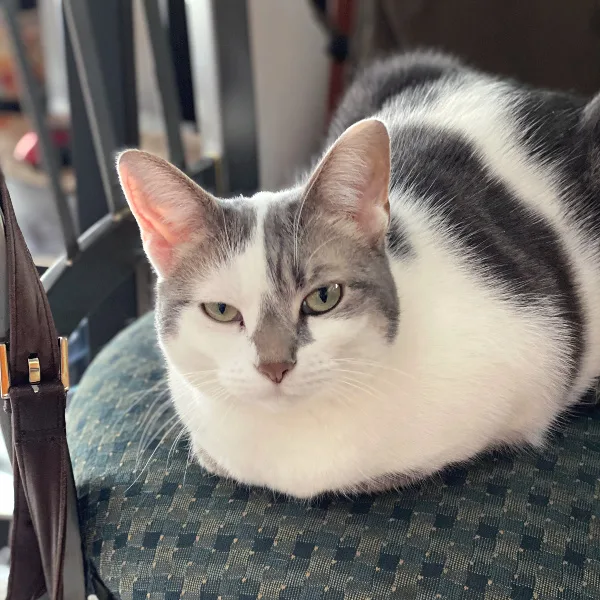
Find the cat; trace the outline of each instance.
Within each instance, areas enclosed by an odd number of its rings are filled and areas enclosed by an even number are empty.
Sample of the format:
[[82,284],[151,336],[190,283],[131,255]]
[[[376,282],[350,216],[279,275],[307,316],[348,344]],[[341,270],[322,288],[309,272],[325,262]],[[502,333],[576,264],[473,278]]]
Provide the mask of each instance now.
[[289,189],[224,200],[212,196],[167,162],[135,149],[119,155],[117,166],[124,193],[139,224],[146,252],[157,274],[156,328],[167,364],[173,401],[190,437],[197,459],[210,472],[303,499],[326,493],[376,492],[409,483],[501,445],[542,447],[558,417],[590,389],[600,371],[600,99],[586,101],[565,93],[537,90],[479,72],[451,57],[429,51],[382,59],[359,75],[349,88],[332,121],[326,149],[316,166]]

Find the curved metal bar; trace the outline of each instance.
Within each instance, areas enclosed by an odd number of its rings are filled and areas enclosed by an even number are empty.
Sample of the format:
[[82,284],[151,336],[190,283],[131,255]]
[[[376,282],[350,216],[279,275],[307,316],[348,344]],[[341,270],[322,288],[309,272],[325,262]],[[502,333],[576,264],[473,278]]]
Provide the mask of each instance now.
[[80,250],[77,244],[77,235],[73,217],[66,198],[61,186],[59,176],[60,169],[56,151],[52,144],[47,124],[44,115],[45,114],[39,85],[32,71],[25,46],[21,37],[18,19],[18,6],[16,0],[5,0],[3,2],[7,25],[13,44],[21,78],[25,105],[34,125],[42,152],[42,161],[49,178],[51,190],[55,201],[63,236],[67,257],[71,259],[75,258]]
[[81,253],[74,262],[63,257],[43,274],[42,281],[48,297],[57,329],[60,335],[68,335],[73,332],[84,318],[89,315],[123,282],[132,275],[134,268],[144,258],[137,225],[131,215],[127,214],[122,219],[116,219],[110,215],[106,216],[79,238]]
[[72,44],[75,61],[91,129],[93,141],[107,203],[109,211],[114,215],[120,212],[126,205],[118,183],[113,157],[118,148],[106,87],[97,49],[98,41],[95,36],[87,2],[76,0],[64,0],[63,4],[68,33]]
[[156,78],[161,101],[167,139],[169,160],[180,169],[185,169],[185,156],[180,131],[180,125],[182,120],[180,99],[178,95],[176,79],[171,50],[168,41],[166,32],[162,22],[157,0],[144,0],[143,6],[147,23]]

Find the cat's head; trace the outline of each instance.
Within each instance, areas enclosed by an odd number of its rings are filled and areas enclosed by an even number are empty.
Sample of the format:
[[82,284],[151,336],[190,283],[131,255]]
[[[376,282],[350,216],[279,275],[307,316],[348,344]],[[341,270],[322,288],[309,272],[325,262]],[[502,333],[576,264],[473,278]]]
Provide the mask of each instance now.
[[384,248],[389,219],[390,141],[384,124],[371,118],[353,126],[333,145],[304,184],[279,193],[259,193],[250,198],[216,199],[167,162],[136,150],[122,152],[117,163],[123,189],[141,230],[144,248],[158,275],[157,314],[158,333],[171,367],[208,397],[234,397],[252,402],[283,403],[320,394],[344,380],[351,382],[356,359],[373,361],[387,352],[397,332],[399,311],[397,293]]

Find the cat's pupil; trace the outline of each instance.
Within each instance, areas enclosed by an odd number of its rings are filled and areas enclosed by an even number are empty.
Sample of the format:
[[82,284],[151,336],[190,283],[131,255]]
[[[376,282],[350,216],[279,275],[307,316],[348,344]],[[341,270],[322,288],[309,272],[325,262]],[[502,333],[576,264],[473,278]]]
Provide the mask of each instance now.
[[321,287],[323,288],[319,288],[319,298],[324,305],[327,301],[328,297],[328,289],[325,287]]
[[218,310],[221,315],[225,314],[226,308],[226,304],[222,303],[218,303]]

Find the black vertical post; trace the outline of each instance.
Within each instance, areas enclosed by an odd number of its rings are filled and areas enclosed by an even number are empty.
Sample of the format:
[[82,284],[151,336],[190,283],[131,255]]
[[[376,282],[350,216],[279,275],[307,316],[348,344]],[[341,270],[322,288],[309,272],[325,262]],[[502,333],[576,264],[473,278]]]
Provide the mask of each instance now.
[[223,139],[223,150],[222,165],[228,192],[232,194],[244,193],[249,194],[256,192],[259,183],[258,164],[257,121],[256,117],[248,15],[248,0],[212,0],[220,87]]
[[[102,68],[117,143],[120,148],[139,146],[139,137],[135,74],[132,0],[76,0],[86,3],[93,23],[98,56]],[[77,72],[71,40],[67,34],[66,41],[67,67],[71,113],[73,166],[76,174],[78,211],[81,231],[85,231],[107,213],[107,205],[97,158],[93,143],[89,118],[85,107],[81,84]],[[130,320],[136,317],[137,310],[134,276],[121,286],[101,307],[97,312],[89,317],[89,342],[92,355],[109,340]]]

